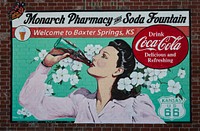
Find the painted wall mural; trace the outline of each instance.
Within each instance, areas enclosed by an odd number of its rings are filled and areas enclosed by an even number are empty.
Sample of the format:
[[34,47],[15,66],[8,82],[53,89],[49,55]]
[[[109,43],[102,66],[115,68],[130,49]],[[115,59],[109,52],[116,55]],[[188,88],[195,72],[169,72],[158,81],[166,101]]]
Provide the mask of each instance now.
[[11,117],[14,122],[20,121],[22,122],[41,121],[46,122],[56,121],[82,123],[156,123],[162,124],[170,122],[191,122],[190,97],[190,47],[191,43],[190,30],[190,10],[172,10],[120,11],[35,11],[24,11],[20,16],[11,18],[12,34],[11,38],[12,44],[12,112]]

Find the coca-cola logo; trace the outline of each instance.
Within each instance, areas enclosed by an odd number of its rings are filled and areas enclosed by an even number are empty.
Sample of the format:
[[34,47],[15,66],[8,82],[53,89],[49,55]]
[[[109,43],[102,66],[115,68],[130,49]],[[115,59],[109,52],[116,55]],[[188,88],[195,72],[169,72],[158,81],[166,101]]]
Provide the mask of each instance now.
[[139,32],[134,39],[132,44],[133,50],[134,56],[135,54],[136,59],[144,65],[153,68],[160,69],[169,68],[177,65],[182,62],[187,55],[188,51],[188,42],[187,38],[183,32],[182,32],[177,28],[172,26],[166,25],[155,25],[146,28]]

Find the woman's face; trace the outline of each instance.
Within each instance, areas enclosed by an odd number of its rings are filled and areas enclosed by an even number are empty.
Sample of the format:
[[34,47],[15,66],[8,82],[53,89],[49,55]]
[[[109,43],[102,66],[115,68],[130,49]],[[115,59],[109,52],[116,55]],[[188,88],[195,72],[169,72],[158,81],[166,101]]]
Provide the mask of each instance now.
[[88,69],[88,73],[93,76],[99,78],[97,77],[101,78],[99,77],[103,78],[106,77],[113,76],[113,74],[119,69],[115,66],[117,66],[118,54],[117,56],[118,52],[115,48],[111,46],[106,46],[108,47],[103,48],[97,56],[96,54],[93,58],[93,62],[94,66],[93,66]]

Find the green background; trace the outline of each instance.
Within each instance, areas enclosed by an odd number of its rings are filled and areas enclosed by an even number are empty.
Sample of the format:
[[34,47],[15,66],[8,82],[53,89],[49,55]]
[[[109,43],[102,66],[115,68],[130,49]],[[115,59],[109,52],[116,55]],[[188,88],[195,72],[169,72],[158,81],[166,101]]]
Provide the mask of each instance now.
[[[37,67],[41,61],[37,61],[33,62],[34,57],[38,56],[38,51],[35,50],[40,48],[40,50],[44,49],[48,51],[52,49],[57,38],[31,38],[23,42],[13,38],[12,41],[12,117],[12,121],[39,121],[32,116],[23,118],[25,117],[17,114],[17,110],[23,108],[18,101],[19,94],[26,80],[32,72],[34,72]],[[180,68],[184,68],[186,72],[186,75],[184,79],[177,78],[175,81],[179,81],[183,90],[181,90],[181,94],[186,100],[184,106],[186,110],[185,116],[180,119],[176,119],[172,121],[163,119],[167,122],[189,122],[190,120],[190,81],[190,53],[188,53],[187,57],[178,65],[169,69],[172,71],[166,75],[168,76],[162,79],[162,82],[167,82],[177,76],[178,71]],[[89,44],[98,45],[105,47],[108,43],[117,38],[66,38],[76,44],[80,49],[84,50],[85,46]],[[86,88],[92,92],[96,92],[96,80],[87,73],[87,66],[83,64],[82,70],[80,74],[81,78],[76,86],[79,88],[82,87]],[[163,84],[160,88],[161,91],[157,93],[151,94],[149,89],[142,88],[142,92],[148,94],[154,104],[156,108],[156,113],[161,104],[157,100],[162,96],[168,96],[175,95],[167,91],[168,84]],[[76,88],[70,89],[70,83],[63,83],[62,85],[52,82],[52,85],[54,90],[55,96],[66,96],[70,93]],[[122,38],[128,43],[132,44],[133,38]],[[58,119],[54,121],[68,121],[70,122],[74,120],[66,118],[64,119]]]

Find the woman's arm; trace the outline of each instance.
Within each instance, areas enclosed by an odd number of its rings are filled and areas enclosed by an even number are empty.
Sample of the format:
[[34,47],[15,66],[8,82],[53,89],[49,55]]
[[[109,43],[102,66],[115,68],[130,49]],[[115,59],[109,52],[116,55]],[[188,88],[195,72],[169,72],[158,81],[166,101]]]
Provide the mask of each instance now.
[[[25,108],[31,112],[37,119],[42,120],[50,120],[58,118],[69,117],[75,117],[76,115],[76,104],[75,106],[70,96],[62,98],[50,96],[45,96],[46,86],[45,88],[45,83],[44,83],[47,77],[47,74],[50,69],[45,67],[41,64],[40,64],[34,73],[32,73],[28,79],[26,81],[20,93],[19,98],[19,103]],[[73,95],[72,93],[71,96]]]
[[52,66],[58,62],[62,59],[63,59],[70,55],[68,53],[60,52],[59,50],[53,49],[52,49],[42,62],[44,64],[40,64],[34,73],[32,73],[26,81],[20,93],[19,98],[19,103],[32,113],[37,119],[44,120],[50,120],[58,118],[69,117],[75,117],[76,115],[76,105],[73,103],[76,103],[74,97],[76,98],[74,94],[73,96],[73,92],[69,97],[60,98],[51,96],[45,96],[46,86],[45,88],[45,83],[44,83],[47,77],[47,75]]

